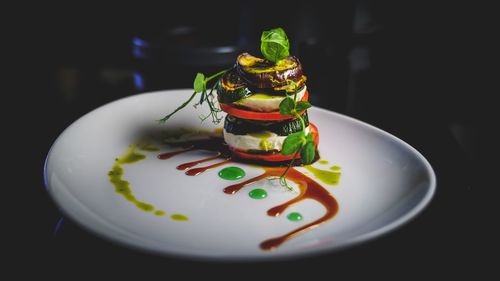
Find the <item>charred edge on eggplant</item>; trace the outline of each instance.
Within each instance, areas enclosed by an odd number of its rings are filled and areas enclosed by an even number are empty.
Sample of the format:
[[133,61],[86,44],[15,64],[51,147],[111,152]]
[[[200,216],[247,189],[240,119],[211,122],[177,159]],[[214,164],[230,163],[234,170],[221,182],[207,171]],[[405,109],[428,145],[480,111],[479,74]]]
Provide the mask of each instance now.
[[296,89],[288,85],[284,87],[278,88],[258,88],[247,84],[240,76],[236,71],[237,70],[233,68],[223,75],[219,80],[217,84],[217,88],[218,98],[220,102],[224,103],[229,104],[250,96],[254,94],[267,94],[273,96],[282,96],[291,95],[295,93],[295,91],[298,92],[302,91],[305,87],[305,75],[304,78],[296,84]]

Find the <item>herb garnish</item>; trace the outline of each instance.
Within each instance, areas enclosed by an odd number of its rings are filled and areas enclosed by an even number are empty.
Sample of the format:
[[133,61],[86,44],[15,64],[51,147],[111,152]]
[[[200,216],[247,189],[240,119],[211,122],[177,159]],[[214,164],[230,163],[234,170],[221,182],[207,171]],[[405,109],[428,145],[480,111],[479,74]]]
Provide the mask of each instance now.
[[206,78],[203,73],[197,73],[193,83],[193,87],[194,91],[190,98],[171,113],[162,118],[157,122],[164,123],[172,116],[190,103],[198,93],[202,93],[201,94],[199,102],[194,105],[196,107],[203,104],[206,101],[210,109],[210,114],[206,116],[202,116],[200,117],[204,122],[208,117],[212,117],[212,122],[217,125],[223,119],[218,115],[221,111],[220,108],[216,107],[214,103],[215,95],[214,97],[213,92],[218,82],[218,78],[210,88],[207,86],[210,81],[221,76],[228,71],[227,69],[217,73]]
[[284,58],[289,57],[289,41],[285,32],[282,28],[276,28],[268,31],[264,31],[261,36],[261,52],[266,59],[275,63]]

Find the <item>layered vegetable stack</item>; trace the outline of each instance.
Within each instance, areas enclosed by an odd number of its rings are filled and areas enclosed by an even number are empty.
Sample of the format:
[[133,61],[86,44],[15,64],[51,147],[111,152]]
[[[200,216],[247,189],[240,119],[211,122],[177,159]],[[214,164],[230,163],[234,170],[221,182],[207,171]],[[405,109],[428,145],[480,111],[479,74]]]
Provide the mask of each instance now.
[[[307,110],[309,106],[306,80],[299,60],[293,56],[287,56],[275,62],[265,59],[254,57],[246,52],[238,56],[235,67],[224,73],[217,83],[217,89],[220,108],[227,113],[224,124],[224,139],[235,157],[246,159],[270,162],[282,162],[301,158],[301,149],[295,143],[302,146],[308,143],[304,137],[308,136],[310,144],[309,149],[316,150],[318,142],[318,132],[316,127],[308,121]],[[292,140],[294,135],[303,139]]]
[[[280,165],[286,161],[287,166],[280,178],[280,182],[285,186],[290,188],[286,181],[286,174],[292,165],[302,164],[307,165],[318,159],[317,147],[319,139],[317,127],[308,121],[307,109],[312,106],[308,101],[308,93],[306,85],[306,78],[303,73],[301,64],[298,59],[289,53],[290,44],[285,32],[281,27],[261,32],[261,52],[264,58],[255,57],[247,53],[239,55],[234,67],[206,76],[202,73],[197,73],[193,83],[194,92],[186,101],[169,114],[157,121],[165,122],[177,112],[186,106],[200,93],[200,99],[195,106],[206,103],[210,110],[210,114],[206,116],[201,116],[202,121],[210,117],[216,125],[223,119],[219,114],[221,110],[227,113],[224,124],[223,136],[226,143],[230,149],[233,157]],[[216,88],[218,97],[214,94]],[[219,104],[214,104],[217,98]]]

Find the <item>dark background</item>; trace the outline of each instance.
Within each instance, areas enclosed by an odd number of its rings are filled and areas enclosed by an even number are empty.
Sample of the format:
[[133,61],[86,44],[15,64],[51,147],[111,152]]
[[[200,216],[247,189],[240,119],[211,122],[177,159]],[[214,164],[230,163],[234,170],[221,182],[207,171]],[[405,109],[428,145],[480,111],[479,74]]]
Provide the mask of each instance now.
[[[10,270],[20,265],[58,278],[61,270],[69,269],[76,273],[111,272],[128,276],[146,277],[151,271],[167,278],[176,273],[238,278],[233,273],[242,272],[247,276],[261,277],[263,273],[278,273],[284,276],[304,277],[324,273],[333,278],[337,276],[397,277],[401,273],[424,277],[439,274],[476,277],[491,269],[485,255],[499,248],[488,240],[494,234],[485,222],[485,209],[496,216],[498,207],[484,203],[494,198],[487,191],[498,187],[498,182],[486,180],[495,173],[492,134],[497,129],[495,103],[490,99],[496,92],[490,86],[495,79],[494,72],[485,71],[492,60],[492,42],[497,34],[490,20],[494,17],[487,7],[452,4],[422,4],[417,1],[345,1],[326,4],[319,1],[306,1],[299,3],[273,3],[261,1],[219,1],[202,4],[184,1],[173,6],[167,3],[155,6],[144,3],[109,5],[67,4],[50,6],[46,3],[16,9],[17,20],[5,23],[8,31],[3,34],[4,55],[15,63],[7,69],[15,76],[4,84],[15,87],[4,95],[15,100],[5,103],[4,114],[12,103],[17,114],[3,117],[6,127],[12,134],[5,135],[8,164],[15,163],[7,173],[17,181],[4,186],[17,192],[6,198],[9,219],[3,229],[15,251],[8,252]],[[257,55],[261,31],[278,26],[284,27],[291,41],[293,54],[299,57],[307,74],[312,103],[362,120],[388,131],[412,145],[430,161],[438,177],[438,192],[428,208],[408,225],[372,242],[331,254],[285,262],[257,264],[225,264],[190,261],[154,256],[122,247],[96,237],[65,219],[56,230],[61,216],[43,187],[43,163],[52,143],[65,128],[82,115],[103,104],[119,98],[153,90],[191,87],[195,72],[213,73],[232,64],[237,54],[247,50]],[[16,270],[19,275],[30,270]]]

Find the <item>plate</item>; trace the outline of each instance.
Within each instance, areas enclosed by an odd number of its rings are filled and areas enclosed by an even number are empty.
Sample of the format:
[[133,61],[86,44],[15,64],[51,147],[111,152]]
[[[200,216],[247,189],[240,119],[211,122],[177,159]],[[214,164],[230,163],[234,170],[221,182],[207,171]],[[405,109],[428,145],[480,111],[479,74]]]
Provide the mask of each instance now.
[[[281,259],[331,251],[372,239],[391,231],[412,219],[427,206],[434,194],[436,182],[432,167],[419,152],[395,136],[363,122],[337,113],[314,107],[309,110],[309,119],[317,126],[320,136],[319,150],[320,160],[309,167],[296,167],[297,173],[311,180],[328,199],[322,203],[313,196],[289,205],[279,215],[268,213],[269,210],[301,196],[300,181],[289,181],[293,191],[283,187],[276,178],[263,179],[245,186],[234,194],[227,193],[226,187],[240,183],[262,174],[266,170],[261,166],[234,161],[221,163],[223,159],[215,159],[213,150],[188,150],[166,159],[160,159],[159,155],[182,149],[162,142],[179,138],[179,132],[201,134],[216,133],[220,125],[214,125],[210,120],[200,121],[207,109],[188,106],[162,125],[154,122],[190,97],[191,90],[171,90],[137,95],[115,101],[96,109],[77,120],[59,136],[49,151],[45,165],[45,179],[48,192],[65,215],[87,229],[110,240],[132,247],[157,253],[199,259],[241,260]],[[217,166],[195,176],[187,176],[183,170],[177,169],[178,165],[199,160],[208,159],[191,168]],[[218,175],[226,167],[237,167],[245,173],[244,177],[227,180]],[[280,244],[265,248],[264,243],[287,234],[293,233]],[[314,224],[329,211],[331,216],[320,223]],[[293,232],[310,224],[314,227]],[[310,184],[308,193],[315,191]]]

